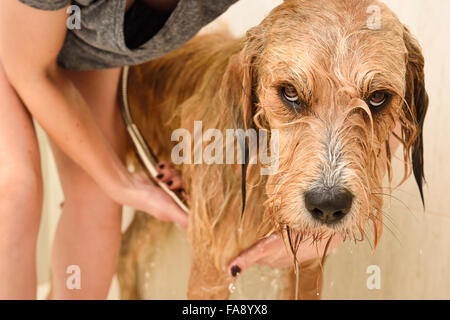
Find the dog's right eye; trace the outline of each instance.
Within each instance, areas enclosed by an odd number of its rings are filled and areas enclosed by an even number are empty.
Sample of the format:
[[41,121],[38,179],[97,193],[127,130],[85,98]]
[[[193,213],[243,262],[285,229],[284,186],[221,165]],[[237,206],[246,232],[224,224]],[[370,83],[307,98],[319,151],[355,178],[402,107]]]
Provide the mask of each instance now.
[[297,112],[300,111],[300,107],[301,103],[300,98],[294,86],[290,85],[285,85],[281,87],[281,93],[283,100],[294,108]]
[[384,91],[375,91],[375,92],[371,94],[367,102],[370,108],[374,110],[380,110],[383,108],[390,102],[391,96],[388,92]]

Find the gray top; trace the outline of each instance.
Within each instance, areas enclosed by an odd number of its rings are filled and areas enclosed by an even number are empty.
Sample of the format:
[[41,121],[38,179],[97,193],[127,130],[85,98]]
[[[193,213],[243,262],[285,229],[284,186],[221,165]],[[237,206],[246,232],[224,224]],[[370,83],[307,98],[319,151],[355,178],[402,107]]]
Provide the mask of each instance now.
[[193,37],[203,27],[228,9],[236,0],[181,0],[162,27],[153,37],[142,45],[134,49],[128,48],[125,42],[124,27],[126,0],[18,0],[21,2],[35,8],[45,10],[57,10],[63,8],[69,4],[76,5],[81,9],[81,28],[68,31],[63,47],[57,60],[61,66],[68,69],[84,70],[108,68],[139,64],[159,57],[179,47]]

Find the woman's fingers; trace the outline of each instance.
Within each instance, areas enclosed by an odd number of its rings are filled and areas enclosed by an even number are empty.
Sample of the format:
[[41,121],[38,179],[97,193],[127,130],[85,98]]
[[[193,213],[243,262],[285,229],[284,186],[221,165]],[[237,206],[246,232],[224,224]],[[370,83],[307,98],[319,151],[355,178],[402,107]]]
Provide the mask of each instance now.
[[163,182],[168,182],[174,174],[173,172],[175,171],[171,163],[165,161],[158,163],[157,169],[158,172],[157,179]]
[[183,188],[184,184],[182,178],[181,172],[173,168],[172,164],[168,162],[160,162],[157,167],[158,174],[156,178],[160,181],[166,183],[170,190],[178,190]]
[[[294,258],[291,252],[288,251],[285,244],[278,234],[274,234],[259,241],[251,247],[242,252],[229,264],[228,271],[231,276],[235,277],[243,272],[256,263],[269,266],[275,268],[283,268],[292,266],[294,262]],[[329,242],[329,237],[325,238],[318,243],[314,244],[310,241],[305,241],[301,243],[298,249],[296,258],[299,263],[321,257],[326,253],[327,255],[342,242],[342,236],[338,235],[334,235]]]
[[183,188],[183,182],[181,176],[174,176],[167,184],[170,190],[178,190]]
[[286,261],[288,260],[289,255],[285,248],[284,243],[277,234],[274,234],[257,242],[256,244],[240,253],[229,265],[228,271],[231,276],[235,277],[240,274],[246,270],[255,263],[259,263],[261,261],[266,261],[267,257],[274,261],[281,262],[281,260]]

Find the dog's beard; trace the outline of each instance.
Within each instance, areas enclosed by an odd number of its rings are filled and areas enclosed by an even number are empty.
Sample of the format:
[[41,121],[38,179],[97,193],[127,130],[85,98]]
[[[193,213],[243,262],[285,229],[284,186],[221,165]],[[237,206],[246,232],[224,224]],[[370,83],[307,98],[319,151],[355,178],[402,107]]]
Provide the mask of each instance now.
[[[375,136],[369,121],[360,114],[356,113],[341,121],[337,120],[332,124],[313,117],[304,117],[299,123],[282,130],[280,141],[280,168],[276,175],[269,176],[266,187],[268,198],[266,202],[266,208],[274,219],[280,231],[285,230],[287,226],[293,233],[297,233],[303,239],[310,238],[315,242],[334,234],[340,234],[347,238],[358,240],[366,238],[368,221],[370,220],[374,230],[374,243],[378,239],[382,225],[382,180],[385,170],[379,169],[391,166],[383,149],[385,137],[379,138]],[[342,219],[332,223],[326,224],[314,218],[305,203],[305,193],[311,190],[321,190],[326,193],[330,190],[343,190],[347,190],[352,194],[353,198],[350,210]]]

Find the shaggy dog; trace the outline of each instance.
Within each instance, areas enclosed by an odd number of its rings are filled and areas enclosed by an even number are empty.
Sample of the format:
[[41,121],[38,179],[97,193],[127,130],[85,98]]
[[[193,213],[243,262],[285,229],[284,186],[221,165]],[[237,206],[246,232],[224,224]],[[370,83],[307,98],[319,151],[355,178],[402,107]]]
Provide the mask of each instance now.
[[[202,121],[203,130],[218,129],[225,135],[225,129],[266,130],[271,137],[276,129],[279,140],[277,155],[279,166],[274,175],[260,175],[262,163],[250,163],[245,171],[240,164],[184,164],[180,166],[190,209],[188,236],[191,254],[188,297],[200,299],[223,299],[229,297],[229,285],[233,280],[225,269],[233,257],[267,235],[277,232],[284,238],[288,248],[295,254],[301,241],[329,241],[336,233],[349,240],[363,240],[368,225],[372,228],[376,245],[382,233],[382,212],[383,196],[390,194],[382,186],[385,173],[392,182],[390,138],[392,134],[403,144],[404,180],[414,173],[422,198],[423,168],[422,128],[428,104],[424,83],[424,60],[418,43],[390,9],[380,2],[372,0],[288,0],[272,11],[261,24],[253,28],[240,40],[224,34],[205,35],[196,38],[181,48],[159,59],[131,68],[129,79],[129,100],[134,116],[146,139],[160,159],[170,161],[172,150],[179,141],[171,141],[172,132],[182,127],[194,135],[194,121]],[[139,270],[145,269],[140,257],[153,246],[168,241],[170,226],[142,213],[137,215],[124,237],[118,272],[123,298],[139,298]],[[297,285],[300,298],[315,298],[320,290],[321,262],[313,261],[299,267],[300,280],[296,285],[293,270],[277,280],[283,283],[278,298],[294,298]],[[393,132],[397,124],[401,125],[401,135]],[[242,199],[242,180],[247,199]],[[208,140],[199,147],[206,148]]]

